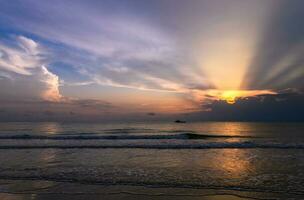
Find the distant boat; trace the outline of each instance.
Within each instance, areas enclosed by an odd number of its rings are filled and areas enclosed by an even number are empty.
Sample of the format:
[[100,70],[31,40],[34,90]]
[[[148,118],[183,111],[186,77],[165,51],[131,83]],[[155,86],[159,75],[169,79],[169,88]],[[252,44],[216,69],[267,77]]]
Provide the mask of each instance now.
[[186,121],[178,120],[176,120],[175,123],[186,123]]

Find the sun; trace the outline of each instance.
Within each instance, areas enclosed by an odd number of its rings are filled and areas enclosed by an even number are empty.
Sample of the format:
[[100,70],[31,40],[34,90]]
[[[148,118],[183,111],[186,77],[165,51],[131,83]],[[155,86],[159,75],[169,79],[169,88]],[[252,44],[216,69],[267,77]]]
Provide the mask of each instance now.
[[210,89],[212,90],[207,90],[197,94],[197,99],[203,100],[199,97],[205,98],[210,101],[224,101],[228,104],[232,105],[237,103],[239,100],[252,97],[256,97],[261,95],[265,95],[278,94],[274,91],[270,90],[228,90]]
[[218,99],[226,101],[229,104],[235,104],[238,98],[243,98],[255,96],[269,94],[276,94],[276,92],[269,90],[223,90],[218,92]]
[[234,104],[236,102],[236,98],[242,96],[241,92],[236,90],[231,90],[227,91],[223,91],[220,98],[221,100],[225,100],[228,104]]

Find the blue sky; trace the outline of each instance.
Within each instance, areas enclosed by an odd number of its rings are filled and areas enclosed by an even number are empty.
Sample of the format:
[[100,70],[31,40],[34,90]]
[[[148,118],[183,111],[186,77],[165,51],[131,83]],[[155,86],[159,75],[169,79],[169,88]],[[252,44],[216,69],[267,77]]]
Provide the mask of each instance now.
[[[304,27],[303,16],[304,3],[299,0],[290,1],[278,0],[200,0],[156,0],[152,1],[144,0],[79,1],[57,0],[52,1],[16,0],[0,0],[0,63],[1,101],[18,104],[18,109],[14,109],[3,103],[3,110],[13,113],[12,118],[25,112],[25,102],[40,102],[46,110],[52,109],[57,113],[61,110],[66,113],[76,110],[84,115],[104,116],[104,110],[96,112],[95,106],[102,107],[115,118],[116,115],[143,115],[148,112],[155,112],[165,114],[201,112],[210,111],[210,107],[206,106],[220,100],[225,100],[228,93],[231,99],[252,97],[259,95],[276,95],[286,91],[301,93],[303,89],[303,58],[304,47],[303,43]],[[84,108],[79,105],[83,101],[92,103],[92,109]],[[39,108],[32,105],[27,107],[30,112],[39,112]],[[54,105],[50,109],[49,104]]]

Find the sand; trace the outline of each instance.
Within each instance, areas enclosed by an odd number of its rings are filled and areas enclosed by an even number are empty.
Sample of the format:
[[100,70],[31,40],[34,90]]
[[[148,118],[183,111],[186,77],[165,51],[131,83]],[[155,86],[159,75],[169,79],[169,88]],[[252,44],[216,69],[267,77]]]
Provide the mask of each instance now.
[[99,199],[108,200],[136,200],[140,199],[151,200],[202,200],[246,200],[255,199],[246,197],[249,194],[245,192],[220,190],[181,188],[159,188],[139,186],[123,186],[119,185],[113,186],[95,185],[61,182],[48,181],[30,180],[0,180],[0,200],[27,200],[31,199],[38,200],[58,200],[62,199],[91,200]]

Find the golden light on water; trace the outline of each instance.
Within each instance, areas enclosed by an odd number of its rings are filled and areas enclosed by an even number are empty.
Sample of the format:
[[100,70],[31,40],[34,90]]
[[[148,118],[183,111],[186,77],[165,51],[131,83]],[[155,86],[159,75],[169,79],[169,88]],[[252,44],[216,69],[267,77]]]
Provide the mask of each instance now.
[[254,170],[255,166],[248,161],[246,151],[239,149],[224,149],[222,153],[222,157],[221,157],[219,162],[220,164],[216,166],[219,170],[223,171],[227,178],[238,178],[247,174]]

